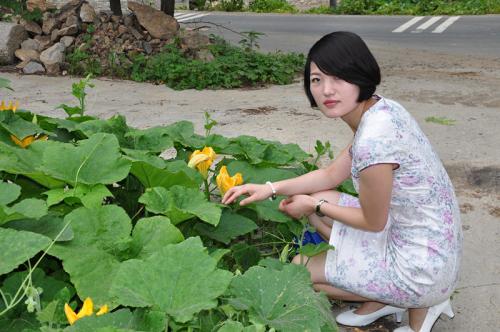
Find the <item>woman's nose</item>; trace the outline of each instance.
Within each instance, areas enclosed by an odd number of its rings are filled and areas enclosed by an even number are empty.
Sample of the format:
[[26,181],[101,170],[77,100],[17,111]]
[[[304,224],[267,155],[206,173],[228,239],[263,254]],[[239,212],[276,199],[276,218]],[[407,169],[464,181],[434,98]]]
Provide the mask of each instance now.
[[334,95],[336,92],[335,84],[333,80],[329,78],[323,80],[323,91],[324,95]]

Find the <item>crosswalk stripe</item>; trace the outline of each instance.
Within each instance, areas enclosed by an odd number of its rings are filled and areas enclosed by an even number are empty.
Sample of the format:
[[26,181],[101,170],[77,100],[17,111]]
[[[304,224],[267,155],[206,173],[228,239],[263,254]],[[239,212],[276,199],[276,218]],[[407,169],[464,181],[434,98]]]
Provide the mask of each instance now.
[[188,16],[192,16],[196,14],[190,13],[177,13],[179,14],[174,14],[174,16],[177,20],[178,19]]
[[411,32],[416,33],[414,32],[418,33],[421,32],[426,29],[430,27],[433,24],[438,21],[442,18],[442,16],[438,16],[436,17],[432,17],[428,20],[416,28],[417,29]]
[[450,17],[444,22],[435,28],[432,32],[433,33],[441,33],[444,31],[452,24],[460,18],[460,16],[452,16],[454,17]]
[[191,20],[202,17],[209,15],[208,13],[203,13],[199,14],[193,14],[188,16],[184,16],[179,19],[176,16],[177,21],[180,22],[184,22],[190,20]]
[[403,32],[413,25],[415,24],[424,18],[423,16],[417,16],[419,17],[415,17],[409,21],[403,24],[397,28],[392,31],[394,33],[399,33]]

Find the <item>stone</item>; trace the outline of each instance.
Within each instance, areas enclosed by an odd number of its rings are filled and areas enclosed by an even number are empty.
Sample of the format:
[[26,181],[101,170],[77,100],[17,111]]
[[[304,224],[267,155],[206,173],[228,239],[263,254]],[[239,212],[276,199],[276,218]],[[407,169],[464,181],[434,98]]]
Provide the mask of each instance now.
[[31,12],[37,8],[41,10],[39,11],[45,12],[50,9],[55,9],[56,7],[55,5],[45,0],[27,0],[26,3],[27,10]]
[[28,62],[32,60],[39,60],[40,55],[38,52],[38,51],[27,49],[19,49],[15,51],[15,56],[18,58],[22,61],[24,61]]
[[183,47],[192,50],[199,50],[205,48],[209,45],[211,44],[209,37],[205,35],[195,31],[184,31],[181,35],[180,37],[181,43]]
[[77,25],[73,25],[68,27],[63,28],[58,31],[58,36],[66,36],[75,35],[77,34],[79,30]]
[[57,41],[59,37],[59,29],[56,29],[52,30],[51,34],[50,41],[53,43]]
[[13,23],[0,21],[0,64],[13,64],[15,60],[15,52],[20,46],[22,42],[28,38],[28,35],[23,25]]
[[30,74],[45,73],[45,68],[39,63],[35,61],[31,61],[25,65],[22,69],[24,74]]
[[79,16],[73,15],[69,15],[71,16],[68,16],[65,22],[62,27],[64,28],[74,26],[74,25],[78,26],[80,25],[80,21],[78,17]]
[[49,70],[48,66],[51,65],[58,64],[64,61],[64,55],[65,47],[63,43],[60,42],[55,44],[41,53],[40,55],[40,59],[47,69],[47,73]]
[[80,9],[80,19],[85,23],[93,23],[97,21],[97,16],[94,9],[90,4],[86,3],[83,3]]
[[153,49],[150,43],[146,41],[143,41],[142,43],[142,47],[146,54],[148,55],[152,53],[153,51]]
[[47,75],[57,75],[61,72],[60,65],[59,63],[55,63],[57,64],[45,65]]
[[40,49],[40,43],[38,40],[34,39],[27,39],[21,43],[21,48],[25,50],[32,50],[39,51]]
[[66,3],[62,8],[61,6],[60,12],[57,16],[56,19],[60,22],[62,22],[66,20],[69,16],[76,15],[77,13],[77,9],[80,8],[84,1],[85,0],[71,0]]
[[143,5],[139,3],[131,1],[128,1],[128,8],[135,14],[139,24],[149,32],[153,38],[164,39],[170,39],[176,34],[179,29],[179,23],[172,17],[147,5]]
[[124,34],[128,31],[128,28],[126,26],[122,25],[121,24],[118,28],[118,36],[120,36]]
[[143,35],[138,31],[134,28],[133,27],[129,27],[129,31],[134,37],[135,38],[139,40],[143,39]]
[[35,38],[34,39],[39,42],[39,46],[38,51],[42,51],[49,47],[51,43],[51,36],[50,36],[38,35],[40,36],[35,36]]
[[40,26],[40,25],[33,21],[27,21],[23,19],[21,20],[21,24],[25,27],[26,31],[30,32],[37,35],[40,34],[42,34],[42,29]]
[[75,37],[69,36],[63,36],[60,40],[61,44],[62,42],[67,49],[70,45],[72,45],[75,39]]
[[198,51],[197,50],[195,58],[204,62],[210,62],[214,60],[215,58],[211,52],[207,49],[202,49]]
[[46,19],[44,19],[42,27],[42,30],[45,35],[50,35],[54,29],[55,29],[58,27],[58,23],[56,19],[54,17],[50,17]]
[[135,17],[132,15],[126,15],[128,16],[124,16],[123,20],[123,24],[128,27],[133,26],[135,23]]

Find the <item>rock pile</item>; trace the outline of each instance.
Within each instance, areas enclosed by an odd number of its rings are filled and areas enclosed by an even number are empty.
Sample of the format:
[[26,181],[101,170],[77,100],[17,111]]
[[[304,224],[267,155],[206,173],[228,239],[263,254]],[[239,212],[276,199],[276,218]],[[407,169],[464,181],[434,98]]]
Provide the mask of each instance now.
[[206,49],[210,42],[208,37],[195,31],[179,30],[179,24],[176,19],[164,13],[149,6],[134,2],[128,0],[128,7],[132,13],[125,16],[114,16],[109,12],[103,11],[96,13],[93,7],[84,0],[71,0],[58,10],[54,11],[43,11],[47,7],[44,0],[37,0],[44,4],[39,6],[43,14],[43,20],[39,22],[20,20],[16,26],[16,41],[19,48],[14,51],[15,57],[22,61],[15,66],[25,74],[44,73],[55,75],[59,74],[67,68],[66,55],[77,49],[99,59],[101,63],[101,68],[106,68],[109,64],[109,57],[111,53],[117,61],[129,61],[130,58],[139,54],[152,55],[159,53],[164,45],[173,42],[176,37],[180,39],[180,46],[186,55],[207,61],[211,61],[214,56]]

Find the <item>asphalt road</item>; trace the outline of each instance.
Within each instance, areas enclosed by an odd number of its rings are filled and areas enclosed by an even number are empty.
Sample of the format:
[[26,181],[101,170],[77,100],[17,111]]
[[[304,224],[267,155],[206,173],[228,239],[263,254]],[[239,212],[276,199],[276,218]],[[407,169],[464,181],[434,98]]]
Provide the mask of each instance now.
[[266,51],[282,50],[306,53],[313,42],[323,35],[331,31],[342,30],[353,31],[360,35],[369,43],[396,45],[406,48],[424,50],[430,50],[444,53],[493,57],[500,59],[500,15],[466,16],[360,16],[314,15],[262,14],[210,12],[179,12],[175,13],[182,26],[201,27],[208,33],[222,35],[227,39],[237,43],[242,37],[220,26],[223,26],[235,31],[255,31],[267,34],[259,39],[261,50]]

